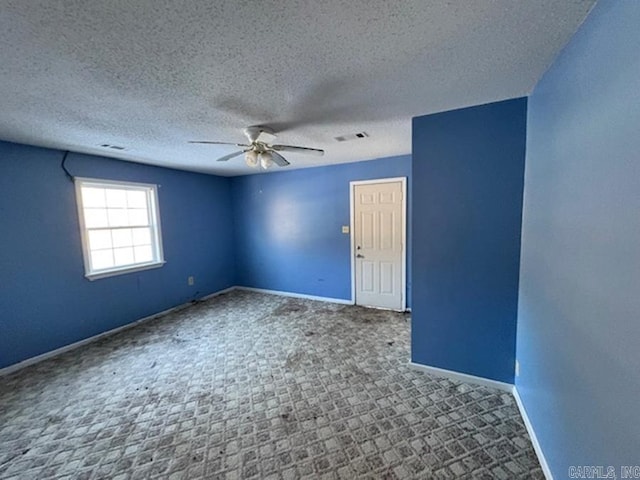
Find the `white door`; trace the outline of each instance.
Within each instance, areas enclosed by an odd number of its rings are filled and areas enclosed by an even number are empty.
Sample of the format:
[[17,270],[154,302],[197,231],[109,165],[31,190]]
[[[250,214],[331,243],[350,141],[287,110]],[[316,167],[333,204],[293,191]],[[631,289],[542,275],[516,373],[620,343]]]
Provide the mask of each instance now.
[[404,252],[405,210],[404,187],[406,183],[405,178],[380,180],[373,182],[352,182],[353,209],[352,213],[354,262],[352,262],[355,280],[355,303],[358,305],[399,310],[404,310],[405,256]]

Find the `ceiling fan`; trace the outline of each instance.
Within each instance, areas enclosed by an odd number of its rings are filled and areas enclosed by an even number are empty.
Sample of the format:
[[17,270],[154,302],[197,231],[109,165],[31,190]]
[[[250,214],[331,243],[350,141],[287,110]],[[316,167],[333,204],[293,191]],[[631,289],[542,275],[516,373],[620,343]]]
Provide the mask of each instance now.
[[188,143],[203,144],[230,145],[234,145],[243,149],[216,159],[219,161],[227,161],[237,156],[244,154],[246,164],[250,167],[268,169],[274,164],[284,168],[290,164],[279,152],[287,152],[309,154],[320,156],[324,155],[324,150],[305,147],[286,145],[271,144],[266,142],[272,141],[275,137],[273,130],[265,126],[252,126],[244,129],[243,132],[248,140],[248,144],[212,141],[191,141]]

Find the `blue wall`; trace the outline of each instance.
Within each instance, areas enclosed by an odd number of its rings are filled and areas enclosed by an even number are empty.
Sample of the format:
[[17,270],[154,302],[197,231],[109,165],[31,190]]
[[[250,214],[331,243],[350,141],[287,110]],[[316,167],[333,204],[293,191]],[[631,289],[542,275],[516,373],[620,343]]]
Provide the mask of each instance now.
[[413,257],[412,362],[511,383],[514,373],[522,197],[526,135],[526,99],[518,99],[414,118],[413,123]]
[[[237,272],[239,285],[341,299],[351,299],[350,236],[341,232],[341,226],[350,224],[349,181],[391,177],[410,177],[411,161],[410,155],[347,164],[233,178],[234,206],[237,248]],[[407,299],[410,306],[410,285],[408,285]],[[411,246],[407,245],[408,259],[410,258]],[[409,184],[409,209],[411,190]]]
[[[85,280],[74,188],[59,166],[63,152],[9,143],[0,142],[0,312],[0,368],[125,324],[234,284],[230,179],[189,173],[78,154],[68,155],[67,167],[73,175],[160,184],[158,192],[166,264],[161,268],[93,281]],[[195,275],[195,286],[187,286],[188,275]]]
[[529,101],[527,160],[526,164],[517,356],[522,370],[515,383],[555,478],[567,478],[570,465],[612,465],[620,475],[619,465],[637,465],[640,461],[640,415],[637,410],[640,398],[640,20],[640,1],[600,1],[549,71],[539,83]]

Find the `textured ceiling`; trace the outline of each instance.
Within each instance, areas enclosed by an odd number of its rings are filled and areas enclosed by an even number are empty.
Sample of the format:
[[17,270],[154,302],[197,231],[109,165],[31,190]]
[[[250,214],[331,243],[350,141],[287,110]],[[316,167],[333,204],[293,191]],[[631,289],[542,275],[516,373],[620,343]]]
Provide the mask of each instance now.
[[[244,141],[241,128],[256,124],[270,125],[278,132],[277,142],[326,149],[326,156],[319,158],[287,153],[292,168],[362,160],[411,152],[411,116],[527,95],[593,6],[593,0],[434,0],[282,0],[278,1],[236,0],[163,0],[0,0],[0,139],[102,155],[165,166],[226,175],[253,173],[240,158],[218,164],[214,159],[232,151],[234,147],[190,145],[187,140]],[[365,131],[371,137],[338,144],[333,137]],[[101,143],[125,146],[124,152],[101,149]]]

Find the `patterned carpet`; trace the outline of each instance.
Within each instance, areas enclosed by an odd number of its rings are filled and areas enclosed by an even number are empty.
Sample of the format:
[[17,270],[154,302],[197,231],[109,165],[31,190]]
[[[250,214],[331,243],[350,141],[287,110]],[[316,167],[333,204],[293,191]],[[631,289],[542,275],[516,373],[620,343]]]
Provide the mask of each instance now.
[[183,479],[417,479],[481,478],[492,479],[544,478],[512,397],[505,393],[430,376],[408,367],[410,319],[408,315],[241,291],[234,291],[157,319],[0,379],[0,479],[131,479],[154,478]]

